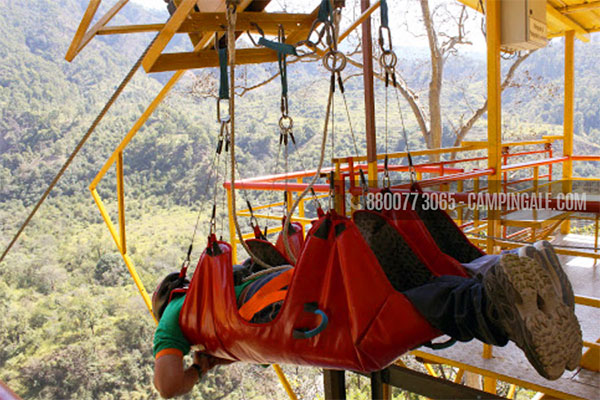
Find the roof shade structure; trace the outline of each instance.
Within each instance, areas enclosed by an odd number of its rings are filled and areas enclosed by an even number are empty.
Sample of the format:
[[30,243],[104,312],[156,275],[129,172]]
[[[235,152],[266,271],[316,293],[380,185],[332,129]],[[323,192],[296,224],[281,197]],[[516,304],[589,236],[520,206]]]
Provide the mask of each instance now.
[[[564,36],[567,31],[574,31],[578,39],[585,42],[589,41],[589,33],[600,32],[600,1],[562,0],[548,0],[546,4],[548,33],[548,38]],[[482,12],[482,5],[486,1],[472,0],[457,0],[460,2],[478,11]]]

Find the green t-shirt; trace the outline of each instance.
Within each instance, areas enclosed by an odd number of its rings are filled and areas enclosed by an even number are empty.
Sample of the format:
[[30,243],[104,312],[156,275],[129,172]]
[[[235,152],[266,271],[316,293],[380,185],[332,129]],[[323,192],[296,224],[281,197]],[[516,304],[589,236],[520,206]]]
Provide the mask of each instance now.
[[[167,349],[176,349],[182,352],[184,356],[190,352],[191,346],[189,342],[185,337],[179,325],[179,317],[184,302],[185,296],[181,296],[172,300],[167,306],[160,320],[154,336],[153,352],[155,357],[161,351]],[[236,299],[238,298],[243,289],[256,280],[252,280],[234,287],[235,291]]]

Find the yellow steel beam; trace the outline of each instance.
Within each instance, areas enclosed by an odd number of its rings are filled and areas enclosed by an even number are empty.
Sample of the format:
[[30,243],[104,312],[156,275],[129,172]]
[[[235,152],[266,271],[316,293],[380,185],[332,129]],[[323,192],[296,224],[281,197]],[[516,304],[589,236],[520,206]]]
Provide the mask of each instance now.
[[[501,192],[502,144],[501,101],[501,63],[500,59],[501,43],[501,23],[500,2],[496,0],[486,0],[487,73],[488,111],[488,168],[492,168],[494,172],[489,178],[488,193],[497,194]],[[489,209],[488,214],[488,227],[487,232],[489,237],[497,237],[501,236],[500,210]],[[487,241],[487,249],[489,254],[494,254],[494,243],[491,239]]]
[[91,193],[94,200],[100,212],[102,217],[105,222],[114,241],[119,251],[119,252],[123,253],[121,249],[120,237],[117,230],[114,225],[100,197],[95,188],[90,188]]
[[[596,372],[600,372],[600,351],[597,347],[593,347],[589,346],[591,347],[583,354],[580,364],[583,368]],[[600,344],[600,338],[595,342]]]
[[90,185],[90,188],[96,188],[101,179],[102,179],[108,170],[116,161],[120,152],[122,152],[129,143],[164,99],[172,88],[179,80],[185,71],[177,71],[171,78],[156,97],[130,130],[106,162]]
[[[378,166],[377,161],[373,161],[368,163],[368,183],[369,187],[373,188],[377,188],[378,186]],[[362,161],[363,160],[356,160],[358,161]],[[364,161],[366,161],[366,156],[365,159]]]
[[575,297],[575,303],[591,307],[600,308],[600,299],[586,296],[578,295],[576,296]]
[[79,25],[74,37],[66,54],[65,59],[70,62],[75,56],[78,48],[86,32],[94,17],[101,2],[101,0],[90,0],[90,2]]
[[125,212],[124,187],[123,164],[123,153],[119,151],[117,161],[117,190],[118,204],[119,226],[120,235],[121,251],[123,254],[127,254],[126,237]]
[[104,26],[98,30],[97,35],[127,34],[137,33],[156,32],[161,31],[164,27],[165,23],[156,23],[154,24],[139,24],[135,25],[113,26]]
[[131,276],[143,299],[148,310],[156,322],[157,322],[152,312],[152,307],[151,300],[141,280],[133,263],[128,255],[124,251],[121,244],[119,235],[100,197],[95,188],[91,188],[91,192],[95,202],[98,207],[103,218],[116,245],[119,250]]
[[585,42],[589,42],[589,32],[585,29],[579,24],[575,21],[569,17],[562,14],[557,10],[548,2],[546,6],[547,10],[547,16],[549,21],[553,21],[558,24],[563,26],[565,31],[574,31],[578,39]]
[[101,29],[127,4],[129,0],[119,0],[104,16],[100,18],[96,24],[87,32],[76,49],[75,53],[73,57],[80,53],[83,48],[89,43],[98,32]]
[[145,57],[142,64],[147,73],[148,72],[161,54],[181,25],[185,20],[190,12],[196,4],[196,0],[183,0],[169,20],[164,26],[159,35]]
[[514,399],[516,390],[516,386],[515,384],[511,384],[509,388],[509,390],[507,396],[508,399]]
[[294,400],[298,400],[283,372],[279,365],[273,363],[273,367],[275,371],[290,399]]
[[454,383],[456,383],[460,384],[462,381],[465,371],[464,369],[460,368],[459,368],[454,379]]
[[[565,34],[564,81],[564,112],[563,133],[564,137],[563,146],[563,156],[572,157],[573,153],[574,123],[574,75],[575,71],[574,64],[574,31],[570,30]],[[563,193],[572,193],[572,184],[573,166],[572,161],[569,157],[568,161],[563,162]],[[563,234],[567,234],[570,229],[569,221],[565,221],[560,229]]]
[[227,188],[228,219],[229,227],[229,231],[230,237],[229,241],[231,245],[232,249],[232,260],[233,264],[238,264],[237,255],[237,242],[235,222],[231,189]]
[[334,199],[334,208],[337,212],[341,214],[343,205],[345,200],[341,193],[338,193],[335,184],[342,181],[341,174],[341,165],[338,161],[335,164],[335,171],[333,177],[333,182],[329,184],[333,184],[335,192],[333,193]]
[[[548,137],[549,138],[543,137],[545,138],[534,140],[530,140],[510,142],[506,142],[502,143],[502,147],[510,147],[527,146],[541,144],[545,144],[553,142],[555,139]],[[488,142],[476,141],[463,141],[462,144],[464,146],[470,146],[477,147],[486,148]]]
[[[496,394],[497,390],[497,382],[496,378],[487,376],[483,376],[483,390],[488,393]],[[483,358],[488,359],[493,358],[493,347],[488,344],[483,344]]]

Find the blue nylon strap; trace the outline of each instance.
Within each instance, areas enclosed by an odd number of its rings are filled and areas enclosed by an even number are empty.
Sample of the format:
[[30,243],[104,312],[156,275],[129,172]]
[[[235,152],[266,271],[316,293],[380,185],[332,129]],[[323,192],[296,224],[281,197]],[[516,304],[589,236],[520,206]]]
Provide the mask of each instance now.
[[322,0],[320,7],[318,16],[318,20],[323,23],[328,22],[326,21],[331,20],[331,15],[333,11],[330,0]]
[[258,42],[259,45],[266,47],[275,51],[281,54],[289,55],[293,55],[297,56],[296,48],[293,45],[289,44],[272,41],[261,37]]
[[381,14],[381,26],[385,28],[389,28],[389,22],[388,9],[387,0],[381,0],[380,8]]
[[228,53],[226,48],[221,48],[223,49],[219,49],[220,77],[219,99],[229,99],[229,93],[228,66]]
[[281,78],[282,86],[282,97],[286,97],[288,93],[287,69],[287,63],[285,54],[279,53],[278,54],[278,61]]
[[296,48],[292,45],[273,41],[260,37],[258,44],[273,50],[277,51],[278,55],[278,63],[281,77],[282,87],[282,95],[283,97],[287,96],[288,92],[287,67],[286,55],[297,55]]

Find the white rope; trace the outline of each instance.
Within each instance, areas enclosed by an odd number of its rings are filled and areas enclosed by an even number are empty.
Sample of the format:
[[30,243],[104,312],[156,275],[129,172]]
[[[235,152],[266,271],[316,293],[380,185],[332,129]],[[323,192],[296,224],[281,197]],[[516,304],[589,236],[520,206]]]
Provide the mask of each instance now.
[[321,146],[321,151],[319,163],[315,175],[309,184],[302,193],[298,196],[290,209],[287,213],[283,233],[283,243],[289,258],[295,264],[297,260],[292,251],[289,242],[288,235],[291,218],[300,202],[313,187],[320,177],[322,167],[326,150],[327,140],[327,136],[329,120],[333,98],[333,91],[330,90],[327,106],[325,124],[324,122],[323,136]]
[[235,27],[237,17],[234,4],[228,3],[227,15],[228,31],[227,29],[229,63],[230,69],[230,96],[229,100],[230,118],[230,151],[231,161],[230,165],[231,173],[231,199],[234,224],[239,241],[250,257],[255,263],[265,268],[269,269],[272,267],[254,255],[245,241],[237,218],[235,186],[235,95],[235,66],[236,44]]

